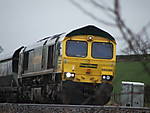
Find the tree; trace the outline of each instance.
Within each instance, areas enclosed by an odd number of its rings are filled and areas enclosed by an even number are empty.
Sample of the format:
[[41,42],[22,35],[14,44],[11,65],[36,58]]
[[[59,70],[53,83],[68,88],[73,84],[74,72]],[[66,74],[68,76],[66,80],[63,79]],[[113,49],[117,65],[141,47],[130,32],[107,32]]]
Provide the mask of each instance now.
[[[104,1],[102,0],[88,0],[88,2],[90,5],[95,7],[100,11],[104,12],[104,14],[110,19],[108,20],[103,19],[103,17],[99,17],[98,15],[94,15],[94,13],[90,11],[87,10],[89,9],[84,8],[82,4],[74,0],[70,0],[70,2],[84,13],[93,19],[100,23],[104,25],[113,27],[114,28],[118,29],[118,30],[121,35],[122,40],[124,40],[125,41],[127,46],[122,50],[125,54],[131,54],[142,55],[149,54],[150,52],[150,38],[148,34],[148,29],[150,26],[150,21],[145,25],[144,25],[138,33],[133,32],[133,30],[129,27],[128,26],[123,19],[121,12],[121,8],[120,3],[121,0],[113,0],[113,6],[109,6],[109,4],[102,5]],[[150,76],[150,69],[147,64],[146,62],[141,62],[144,68],[149,74]],[[139,61],[141,60],[140,58]]]
[[138,33],[132,32],[134,31],[130,28],[128,26],[123,19],[121,12],[120,0],[113,0],[113,4],[112,8],[109,4],[102,5],[104,4],[103,2],[105,1],[101,0],[88,0],[88,3],[92,6],[96,7],[98,10],[103,12],[109,19],[110,20],[106,20],[102,18],[104,17],[99,17],[98,15],[94,15],[94,13],[90,11],[87,10],[89,9],[84,8],[80,0],[80,3],[74,0],[70,0],[70,2],[78,8],[84,13],[93,19],[102,24],[113,27],[119,30],[121,37],[127,44],[126,48],[125,48],[121,51],[124,52],[126,54],[146,54],[150,53],[150,39],[147,31],[150,26],[150,22],[149,22],[144,26],[141,29]]

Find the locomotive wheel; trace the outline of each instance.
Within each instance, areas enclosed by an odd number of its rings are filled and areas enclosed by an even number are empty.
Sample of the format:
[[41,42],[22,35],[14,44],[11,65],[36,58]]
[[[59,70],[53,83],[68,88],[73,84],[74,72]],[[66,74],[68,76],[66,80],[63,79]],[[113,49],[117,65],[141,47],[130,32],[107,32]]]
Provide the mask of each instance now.
[[70,90],[63,92],[62,99],[63,104],[79,104],[79,105],[83,103],[84,99],[82,95],[82,92],[78,90],[73,90],[69,91]]
[[80,87],[69,84],[65,86],[64,87],[62,93],[62,103],[65,104],[77,104],[75,105],[79,104],[79,105],[83,103],[84,99],[82,89],[81,91]]
[[[95,89],[95,93],[89,92],[87,93],[85,89],[84,88],[85,86],[81,84],[76,84],[69,82],[65,82],[67,83],[63,85],[63,89],[61,95],[61,99],[63,104],[78,104],[82,105],[80,104],[91,105],[104,105],[108,103],[110,99],[112,90],[113,88],[111,84],[104,83],[100,85]],[[89,87],[88,92],[90,89]]]
[[110,84],[104,84],[106,83],[103,84],[99,87],[95,93],[94,99],[93,103],[94,102],[93,104],[98,105],[104,105],[108,103],[111,97],[111,93],[113,89],[112,85]]
[[108,103],[110,99],[110,96],[107,96],[107,93],[104,91],[98,91],[95,96],[95,98],[93,102],[94,105],[104,105]]

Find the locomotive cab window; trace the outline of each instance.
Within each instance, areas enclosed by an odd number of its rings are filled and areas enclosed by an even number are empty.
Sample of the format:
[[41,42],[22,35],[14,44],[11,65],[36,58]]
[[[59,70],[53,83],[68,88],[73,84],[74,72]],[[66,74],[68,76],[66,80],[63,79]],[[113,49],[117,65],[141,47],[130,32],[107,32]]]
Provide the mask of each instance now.
[[68,39],[66,46],[66,54],[67,56],[76,57],[86,57],[87,55],[87,46],[88,48],[87,42],[83,41],[69,40]]
[[101,42],[94,42],[92,45],[92,57],[98,59],[112,59],[113,55],[113,45],[111,43]]

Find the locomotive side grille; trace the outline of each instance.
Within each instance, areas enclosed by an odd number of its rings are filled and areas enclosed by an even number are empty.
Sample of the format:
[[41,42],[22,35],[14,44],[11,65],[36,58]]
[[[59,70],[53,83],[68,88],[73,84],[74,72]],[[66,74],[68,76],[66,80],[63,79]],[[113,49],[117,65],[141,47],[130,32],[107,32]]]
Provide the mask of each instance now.
[[80,63],[80,67],[87,68],[97,68],[97,64],[92,64]]

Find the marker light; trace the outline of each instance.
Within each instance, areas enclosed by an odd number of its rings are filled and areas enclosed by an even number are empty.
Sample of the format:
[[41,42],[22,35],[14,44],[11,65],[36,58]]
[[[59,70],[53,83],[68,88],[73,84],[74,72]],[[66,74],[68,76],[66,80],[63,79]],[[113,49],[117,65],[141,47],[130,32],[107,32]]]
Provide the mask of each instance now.
[[88,41],[92,41],[93,37],[91,36],[89,36],[87,40]]

